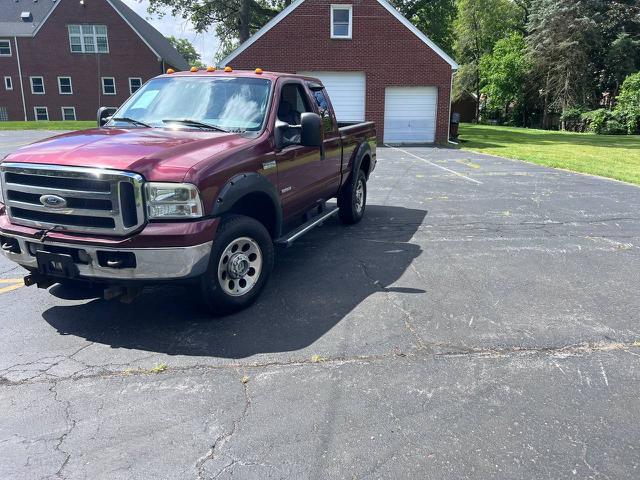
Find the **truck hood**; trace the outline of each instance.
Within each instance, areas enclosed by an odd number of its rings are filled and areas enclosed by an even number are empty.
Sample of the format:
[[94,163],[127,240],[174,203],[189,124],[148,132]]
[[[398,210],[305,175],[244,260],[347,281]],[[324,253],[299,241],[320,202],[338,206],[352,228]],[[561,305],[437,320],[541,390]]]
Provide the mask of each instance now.
[[144,128],[126,129],[116,129],[110,128],[74,132],[53,137],[24,147],[9,155],[4,162],[15,162],[59,165],[79,167],[95,167],[131,171],[142,175],[149,181],[182,181],[189,170],[201,161],[217,156],[221,156],[224,152],[246,144],[252,140],[237,134],[196,130],[148,129]]

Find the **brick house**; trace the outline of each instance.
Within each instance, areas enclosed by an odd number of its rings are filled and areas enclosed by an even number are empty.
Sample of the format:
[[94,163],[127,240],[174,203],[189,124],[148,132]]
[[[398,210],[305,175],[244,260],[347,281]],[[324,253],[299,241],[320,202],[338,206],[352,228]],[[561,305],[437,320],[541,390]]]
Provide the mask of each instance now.
[[159,32],[119,0],[0,0],[0,120],[94,120],[99,106],[118,106],[148,79],[164,72],[169,66],[182,70],[188,67],[184,59]]
[[452,78],[457,68],[456,62],[429,39],[385,0],[296,0],[240,47],[220,63],[236,68],[249,69],[259,67],[274,71],[309,74],[322,80],[332,99],[338,120],[342,122],[372,120],[377,124],[379,141],[392,144],[444,142],[448,140]]

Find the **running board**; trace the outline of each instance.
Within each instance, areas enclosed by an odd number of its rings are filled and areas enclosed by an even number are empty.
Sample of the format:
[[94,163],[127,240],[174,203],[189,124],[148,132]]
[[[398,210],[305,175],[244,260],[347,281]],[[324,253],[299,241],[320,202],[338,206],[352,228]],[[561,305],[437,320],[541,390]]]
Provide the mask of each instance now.
[[313,218],[296,229],[288,233],[287,235],[275,240],[274,245],[281,247],[289,247],[296,240],[316,227],[322,225],[322,223],[339,212],[339,208],[336,207],[330,211]]

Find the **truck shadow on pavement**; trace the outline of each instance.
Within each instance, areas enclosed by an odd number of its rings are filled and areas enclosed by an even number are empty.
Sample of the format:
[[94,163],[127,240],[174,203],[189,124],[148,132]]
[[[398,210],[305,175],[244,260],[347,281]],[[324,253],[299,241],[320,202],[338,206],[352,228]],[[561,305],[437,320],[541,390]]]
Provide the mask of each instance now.
[[44,319],[62,335],[72,335],[117,348],[135,349],[172,355],[211,356],[227,358],[244,358],[255,354],[294,351],[311,345],[336,325],[362,302],[376,292],[393,291],[408,294],[425,294],[422,290],[393,285],[422,252],[420,245],[409,243],[427,215],[427,211],[398,207],[370,205],[364,220],[358,225],[345,227],[332,220],[301,239],[288,249],[277,251],[275,268],[267,286],[255,305],[244,311],[225,317],[213,318],[202,309],[194,298],[198,289],[167,286],[149,288],[130,305],[96,299],[84,303],[55,306],[43,313]]

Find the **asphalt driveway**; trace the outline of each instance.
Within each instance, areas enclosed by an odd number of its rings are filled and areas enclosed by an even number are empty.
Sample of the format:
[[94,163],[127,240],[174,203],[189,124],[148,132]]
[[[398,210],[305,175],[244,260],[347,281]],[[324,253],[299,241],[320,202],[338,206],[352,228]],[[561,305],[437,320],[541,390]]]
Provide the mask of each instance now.
[[[0,478],[137,479],[235,478],[248,479],[432,478],[445,479],[636,479],[640,474],[640,401],[637,394],[640,375],[640,189],[630,185],[467,152],[432,148],[380,149],[378,168],[371,179],[366,219],[358,226],[344,227],[332,220],[280,253],[271,282],[254,308],[223,319],[209,320],[196,308],[188,291],[170,286],[148,290],[131,305],[92,299],[86,293],[53,287],[50,292],[18,287],[23,271],[0,258]],[[0,133],[0,153],[40,133]]]

